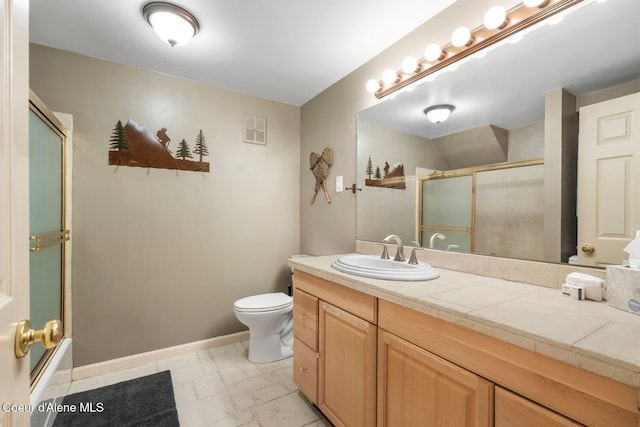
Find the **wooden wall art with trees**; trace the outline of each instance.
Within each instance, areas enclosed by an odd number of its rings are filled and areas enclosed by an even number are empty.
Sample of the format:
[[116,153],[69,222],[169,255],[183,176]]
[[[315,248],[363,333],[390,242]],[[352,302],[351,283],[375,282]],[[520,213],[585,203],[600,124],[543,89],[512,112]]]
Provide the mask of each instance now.
[[368,177],[365,181],[365,185],[368,186],[388,188],[399,189],[406,189],[405,177],[403,164],[397,163],[391,165],[387,162],[385,162],[384,171],[384,175],[381,171],[379,166],[376,166],[374,173],[373,164],[370,156],[369,158],[365,172]]
[[[178,144],[174,155],[169,148],[170,138],[167,133],[167,128],[163,127],[154,134],[146,128],[129,119],[125,126],[120,120],[116,123],[110,139],[109,154],[109,165],[170,169],[206,172],[210,171],[209,162],[202,161],[204,157],[209,155],[203,131],[199,130],[195,138],[193,150],[192,150],[184,137]],[[191,160],[196,156],[198,160]]]

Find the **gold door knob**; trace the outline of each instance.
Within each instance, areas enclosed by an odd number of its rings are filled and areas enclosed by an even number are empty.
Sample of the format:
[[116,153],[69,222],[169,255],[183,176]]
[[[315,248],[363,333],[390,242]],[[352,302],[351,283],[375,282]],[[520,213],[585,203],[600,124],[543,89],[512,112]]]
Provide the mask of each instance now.
[[582,252],[586,254],[591,254],[595,252],[595,246],[594,246],[590,244],[586,244],[581,247]]
[[29,320],[23,320],[18,323],[15,338],[15,354],[17,358],[21,358],[27,355],[31,345],[38,342],[42,342],[45,348],[50,349],[56,347],[61,341],[63,334],[61,321],[56,319],[47,322],[42,330],[36,330],[32,328]]

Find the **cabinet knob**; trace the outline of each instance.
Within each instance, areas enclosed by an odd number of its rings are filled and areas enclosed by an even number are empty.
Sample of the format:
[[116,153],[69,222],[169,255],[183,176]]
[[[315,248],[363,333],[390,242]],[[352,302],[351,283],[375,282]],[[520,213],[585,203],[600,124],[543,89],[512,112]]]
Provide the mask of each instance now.
[[299,368],[299,371],[302,372],[306,371],[308,368],[309,367],[303,366]]
[[306,318],[307,317],[303,314],[301,314],[298,316],[300,320],[304,321]]

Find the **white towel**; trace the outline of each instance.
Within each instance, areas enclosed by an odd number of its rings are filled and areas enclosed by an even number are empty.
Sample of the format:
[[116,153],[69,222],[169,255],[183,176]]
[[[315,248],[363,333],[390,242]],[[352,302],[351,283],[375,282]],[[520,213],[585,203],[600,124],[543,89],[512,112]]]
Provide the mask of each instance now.
[[573,272],[566,276],[566,283],[578,285],[585,287],[585,295],[587,299],[598,301],[606,300],[606,281],[597,277],[583,273]]

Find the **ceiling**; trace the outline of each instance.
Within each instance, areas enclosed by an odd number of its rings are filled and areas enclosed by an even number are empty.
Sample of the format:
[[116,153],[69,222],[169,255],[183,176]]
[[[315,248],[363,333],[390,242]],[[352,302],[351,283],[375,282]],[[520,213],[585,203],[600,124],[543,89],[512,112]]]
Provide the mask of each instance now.
[[232,90],[293,105],[300,106],[369,60],[455,1],[449,0],[328,0],[319,1],[299,0],[181,0],[177,2],[196,16],[200,24],[200,31],[188,45],[173,48],[159,39],[140,13],[147,0],[114,0],[104,1],[72,0],[30,0],[30,42],[132,66],[178,76]]

